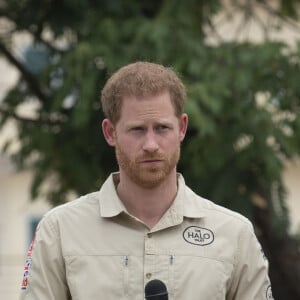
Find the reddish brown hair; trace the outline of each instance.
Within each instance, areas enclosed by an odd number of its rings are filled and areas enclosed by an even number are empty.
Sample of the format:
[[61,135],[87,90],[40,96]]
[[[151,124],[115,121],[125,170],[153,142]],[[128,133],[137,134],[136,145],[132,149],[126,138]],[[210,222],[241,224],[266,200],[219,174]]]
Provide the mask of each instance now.
[[122,99],[126,96],[136,96],[137,98],[157,95],[166,91],[169,92],[176,116],[179,117],[183,112],[185,99],[186,97],[184,85],[175,72],[171,69],[158,64],[147,62],[136,62],[123,67],[116,72],[109,78],[102,91],[101,98],[102,108],[106,117],[116,124],[121,116]]

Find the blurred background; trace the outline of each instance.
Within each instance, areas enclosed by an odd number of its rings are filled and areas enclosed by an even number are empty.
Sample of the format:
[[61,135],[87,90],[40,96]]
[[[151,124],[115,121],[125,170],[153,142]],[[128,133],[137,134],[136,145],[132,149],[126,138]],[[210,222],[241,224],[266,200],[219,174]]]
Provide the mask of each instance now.
[[169,66],[179,73],[187,88],[188,99],[186,109],[190,119],[189,131],[183,145],[179,171],[184,174],[187,182],[197,193],[217,203],[239,212],[252,220],[258,237],[269,260],[274,300],[300,299],[300,57],[300,0],[253,1],[249,0],[204,1],[196,0],[104,0],[100,1],[90,0],[0,0],[0,265],[0,294],[2,299],[18,300],[25,256],[37,223],[45,212],[52,207],[73,199],[77,196],[99,189],[109,172],[117,170],[113,151],[105,144],[100,125],[103,117],[99,98],[102,87],[110,74],[123,65],[140,60],[152,61]]

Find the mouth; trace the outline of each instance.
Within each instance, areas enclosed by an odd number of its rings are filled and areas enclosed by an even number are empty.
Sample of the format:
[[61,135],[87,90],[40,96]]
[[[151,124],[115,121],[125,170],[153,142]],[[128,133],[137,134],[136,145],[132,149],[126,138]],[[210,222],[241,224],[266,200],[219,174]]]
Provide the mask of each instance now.
[[163,160],[157,159],[147,159],[149,160],[144,160],[140,162],[143,164],[151,164],[149,165],[159,164],[163,162]]

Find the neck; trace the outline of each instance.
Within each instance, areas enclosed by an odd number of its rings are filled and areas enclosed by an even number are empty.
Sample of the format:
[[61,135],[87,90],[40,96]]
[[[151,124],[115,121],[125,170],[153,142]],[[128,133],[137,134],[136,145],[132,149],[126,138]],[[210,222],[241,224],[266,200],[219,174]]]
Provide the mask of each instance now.
[[146,224],[149,228],[153,228],[158,222],[173,202],[176,196],[177,190],[177,180],[176,169],[166,179],[157,186],[150,189],[144,188],[138,185],[132,181],[124,174],[120,171],[120,181],[117,187],[117,192],[121,200],[130,214],[139,219]]

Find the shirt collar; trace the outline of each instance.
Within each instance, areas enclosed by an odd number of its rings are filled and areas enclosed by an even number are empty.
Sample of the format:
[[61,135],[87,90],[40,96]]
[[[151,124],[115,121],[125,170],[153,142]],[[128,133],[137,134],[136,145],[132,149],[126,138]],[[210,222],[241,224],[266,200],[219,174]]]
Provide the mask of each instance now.
[[126,212],[126,209],[119,197],[116,190],[116,184],[119,180],[119,173],[115,172],[117,173],[112,173],[107,179],[102,186],[100,190],[100,216],[103,217],[113,217],[118,215],[122,212]]
[[201,218],[205,216],[204,211],[202,206],[203,204],[200,197],[197,195],[190,189],[186,186],[185,181],[182,175],[178,173],[177,179],[178,185],[177,195],[176,196],[173,203],[163,216],[159,222],[152,228],[152,232],[160,230],[165,228],[174,226],[178,225],[182,223],[184,218]]
[[[164,215],[158,223],[154,227],[152,231],[176,225],[182,222],[184,217],[191,218],[200,218],[204,216],[203,203],[203,199],[197,195],[190,189],[186,185],[184,179],[182,175],[178,173],[178,189],[177,194],[171,206]],[[124,205],[117,194],[116,189],[116,184],[119,180],[119,173],[116,172],[111,174],[107,179],[102,186],[100,190],[100,217],[113,217],[118,215],[123,212],[128,213]]]

